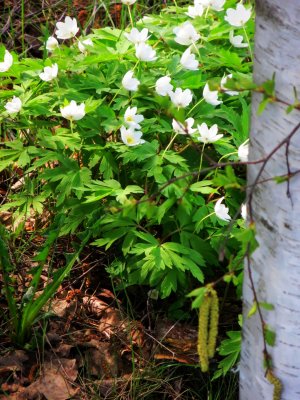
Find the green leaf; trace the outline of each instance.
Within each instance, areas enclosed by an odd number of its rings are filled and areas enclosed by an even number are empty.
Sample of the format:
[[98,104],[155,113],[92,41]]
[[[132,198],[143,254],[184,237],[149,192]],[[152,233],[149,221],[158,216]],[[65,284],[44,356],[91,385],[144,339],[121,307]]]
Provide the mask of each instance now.
[[268,325],[267,324],[264,328],[264,331],[265,339],[268,345],[273,347],[275,344],[276,337],[276,333],[268,327]]
[[225,376],[234,366],[238,360],[240,355],[241,347],[241,331],[230,331],[225,333],[229,338],[222,341],[219,348],[219,354],[226,357],[218,363],[218,369],[213,376],[212,380],[214,380],[221,376]]
[[249,318],[254,315],[257,311],[257,303],[255,300],[247,315],[248,319]]
[[266,94],[267,95],[273,97],[275,93],[275,73],[272,78],[272,79],[265,81],[262,85],[263,88]]
[[265,98],[260,102],[258,107],[257,114],[258,116],[261,115],[267,106],[271,101],[272,100],[268,97],[266,98]]
[[192,304],[192,308],[194,309],[196,308],[198,309],[201,305],[204,299],[205,294],[207,290],[207,288],[206,287],[203,287],[196,289],[189,293],[188,296],[189,297],[197,297],[193,300]]
[[270,303],[263,302],[259,302],[260,307],[261,307],[269,311],[275,310],[274,309],[274,305]]

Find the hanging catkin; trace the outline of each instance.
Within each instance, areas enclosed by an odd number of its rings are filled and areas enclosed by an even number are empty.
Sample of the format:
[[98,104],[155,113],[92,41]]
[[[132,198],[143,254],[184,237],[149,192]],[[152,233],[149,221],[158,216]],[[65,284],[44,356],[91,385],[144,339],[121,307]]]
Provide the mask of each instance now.
[[282,384],[279,378],[276,377],[272,371],[272,370],[269,369],[266,376],[267,380],[272,384],[274,388],[273,393],[273,400],[281,400]]
[[201,370],[203,372],[207,372],[209,367],[208,354],[207,344],[208,338],[208,332],[209,316],[211,301],[211,297],[208,290],[205,295],[202,303],[199,310],[198,340],[197,349],[198,352]]
[[211,300],[210,309],[209,322],[208,343],[208,357],[210,358],[214,357],[215,352],[216,348],[216,342],[218,333],[219,311],[219,301],[217,293],[212,287],[210,291]]
[[209,285],[204,296],[204,298],[199,310],[198,340],[197,348],[198,352],[201,370],[203,372],[207,372],[209,368],[209,358],[213,357],[215,353],[216,343],[218,331],[219,307],[219,303],[217,293],[212,287],[213,286]]

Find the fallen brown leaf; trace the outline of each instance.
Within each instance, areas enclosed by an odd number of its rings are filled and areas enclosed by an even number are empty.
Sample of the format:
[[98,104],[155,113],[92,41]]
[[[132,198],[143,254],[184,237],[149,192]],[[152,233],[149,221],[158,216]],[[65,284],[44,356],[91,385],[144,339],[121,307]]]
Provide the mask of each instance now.
[[62,358],[53,360],[44,364],[42,376],[35,382],[25,389],[22,395],[24,399],[29,399],[37,397],[39,394],[43,394],[47,400],[66,400],[73,397],[78,392],[79,388],[74,388],[72,384],[77,379],[78,372],[75,359],[70,359]]

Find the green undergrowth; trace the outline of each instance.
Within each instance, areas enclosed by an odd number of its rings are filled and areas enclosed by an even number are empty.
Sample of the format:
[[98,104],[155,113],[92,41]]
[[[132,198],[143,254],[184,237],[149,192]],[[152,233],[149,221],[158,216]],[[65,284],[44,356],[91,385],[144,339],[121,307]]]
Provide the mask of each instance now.
[[[143,287],[151,299],[159,299],[173,318],[186,319],[190,317],[186,310],[194,296],[193,308],[199,309],[203,296],[203,286],[208,283],[225,281],[236,286],[236,298],[240,298],[245,237],[251,235],[245,228],[245,222],[241,215],[241,206],[245,197],[245,157],[242,152],[249,135],[249,124],[252,57],[251,47],[254,25],[252,18],[239,27],[233,27],[225,18],[228,7],[236,7],[237,1],[228,0],[220,12],[210,7],[194,19],[187,16],[188,8],[185,1],[165,7],[157,13],[144,17],[144,4],[136,4],[131,7],[122,6],[123,26],[91,29],[88,35],[83,28],[51,50],[46,50],[47,29],[41,39],[42,58],[28,57],[10,49],[13,61],[9,69],[0,73],[0,121],[1,137],[0,160],[3,197],[0,213],[11,213],[12,222],[8,230],[2,229],[2,269],[5,293],[12,323],[12,338],[23,347],[45,304],[55,293],[62,280],[67,277],[84,244],[95,246],[105,253],[106,271],[117,293],[134,286]],[[30,272],[33,278],[20,303],[14,294],[14,282],[12,278],[16,268],[9,254],[10,243],[22,232],[30,218],[34,219],[38,235],[44,238],[43,245],[34,253],[38,266]],[[72,238],[77,247],[71,258],[66,254],[65,266],[60,269],[51,268],[49,272],[50,283],[34,303],[34,296],[39,287],[41,270],[56,241],[68,237]],[[220,355],[227,357],[227,363],[219,364],[218,376],[228,373],[239,357],[238,334],[229,331],[227,341],[220,346]],[[124,25],[131,22],[140,31],[147,28],[147,49],[141,57],[127,35],[133,27]],[[196,36],[185,45],[173,29],[181,27],[187,20],[194,26]],[[161,77],[168,77],[174,91],[163,94],[157,83]],[[235,47],[229,39],[233,34],[242,36],[244,47]],[[183,61],[182,54],[190,47],[190,60],[198,63],[194,68]],[[0,45],[0,62],[5,56],[5,46]],[[152,5],[158,11],[158,2]],[[213,394],[212,399],[223,398]]]

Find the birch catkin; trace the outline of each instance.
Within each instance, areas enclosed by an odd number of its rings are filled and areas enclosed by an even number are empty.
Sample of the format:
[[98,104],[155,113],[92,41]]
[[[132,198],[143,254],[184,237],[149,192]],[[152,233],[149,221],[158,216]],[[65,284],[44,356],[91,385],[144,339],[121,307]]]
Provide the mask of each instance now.
[[279,378],[277,378],[271,370],[268,370],[266,377],[268,381],[272,384],[274,388],[273,393],[273,400],[281,400],[282,384]]
[[205,294],[204,299],[200,307],[199,312],[198,340],[197,348],[199,357],[201,372],[207,372],[209,368],[209,358],[213,357],[215,352],[217,335],[218,333],[219,305],[217,293],[210,285]]
[[218,296],[216,291],[212,288],[210,291],[211,299],[210,312],[209,323],[208,344],[208,357],[211,358],[214,356],[216,348],[216,342],[218,333],[219,311],[219,301]]
[[198,352],[201,370],[203,372],[207,372],[209,367],[208,354],[207,344],[208,336],[208,332],[209,316],[211,301],[211,297],[208,292],[204,295],[204,299],[200,307],[199,312],[198,338],[197,350]]

